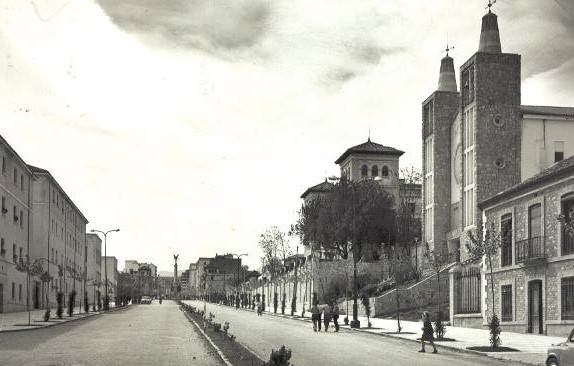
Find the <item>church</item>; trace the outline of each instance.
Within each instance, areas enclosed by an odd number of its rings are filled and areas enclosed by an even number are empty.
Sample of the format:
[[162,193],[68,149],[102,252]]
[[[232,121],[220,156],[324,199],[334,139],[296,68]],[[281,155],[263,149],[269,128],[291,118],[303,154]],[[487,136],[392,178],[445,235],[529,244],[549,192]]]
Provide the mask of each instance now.
[[[542,287],[530,291],[528,279],[509,287],[507,283],[497,283],[492,294],[488,288],[489,270],[484,262],[471,257],[466,248],[469,230],[475,232],[479,224],[492,221],[499,230],[504,230],[503,243],[495,263],[498,272],[506,271],[500,258],[505,254],[507,263],[516,272],[512,276],[537,270],[521,260],[536,252],[547,258],[551,253],[547,250],[558,237],[543,235],[545,226],[560,231],[558,222],[550,211],[554,205],[564,207],[561,200],[574,190],[574,172],[571,168],[574,152],[574,107],[522,105],[521,100],[521,58],[519,54],[503,52],[497,18],[489,7],[488,13],[483,16],[478,49],[459,69],[460,90],[457,85],[453,58],[447,54],[441,61],[438,87],[422,104],[422,173],[423,177],[422,244],[448,254],[450,259],[450,317],[452,325],[482,327],[492,315],[493,307],[497,314],[504,313],[502,327],[520,332],[551,333],[552,322],[557,324],[567,320],[557,313],[551,316],[545,309],[551,306],[566,306],[574,312],[574,291],[567,292],[571,304],[565,304],[564,300],[551,299],[551,294]],[[526,197],[544,196],[546,191],[528,191],[536,188],[551,187],[559,183],[562,194],[542,203],[542,211],[530,211]],[[497,214],[492,197],[496,197],[496,207],[505,204],[512,207],[514,225],[500,221],[504,213]],[[549,259],[537,264],[542,270],[552,265]],[[546,284],[554,279],[535,277],[539,284]],[[561,263],[574,262],[574,258],[565,257],[555,260]],[[525,182],[538,182],[525,187]],[[558,258],[563,253],[554,253]]]

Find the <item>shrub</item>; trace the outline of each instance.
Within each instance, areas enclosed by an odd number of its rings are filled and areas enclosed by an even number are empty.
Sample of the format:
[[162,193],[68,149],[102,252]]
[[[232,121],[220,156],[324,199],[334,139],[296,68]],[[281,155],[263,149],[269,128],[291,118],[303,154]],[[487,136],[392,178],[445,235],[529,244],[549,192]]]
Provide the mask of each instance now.
[[502,342],[501,341],[500,337],[501,329],[498,317],[494,314],[489,323],[490,341],[491,347],[494,348],[498,348]]
[[436,336],[437,339],[443,339],[445,334],[446,334],[446,327],[442,321],[440,315],[435,322],[434,327],[434,329]]
[[50,318],[51,309],[47,308],[44,314],[44,318],[43,318],[45,322],[48,322]]
[[221,329],[221,323],[213,322],[212,327],[213,325],[213,329],[215,332],[219,332]]
[[291,358],[292,353],[290,349],[286,349],[284,345],[278,350],[272,350],[269,362],[265,363],[264,366],[288,366],[290,365],[289,361]]
[[63,303],[64,295],[62,291],[58,292],[56,297],[57,303],[57,309],[56,313],[59,319],[60,318],[61,320],[63,313]]
[[76,291],[74,290],[73,290],[69,293],[68,312],[68,316],[70,316],[70,318],[73,314],[75,302],[76,295]]

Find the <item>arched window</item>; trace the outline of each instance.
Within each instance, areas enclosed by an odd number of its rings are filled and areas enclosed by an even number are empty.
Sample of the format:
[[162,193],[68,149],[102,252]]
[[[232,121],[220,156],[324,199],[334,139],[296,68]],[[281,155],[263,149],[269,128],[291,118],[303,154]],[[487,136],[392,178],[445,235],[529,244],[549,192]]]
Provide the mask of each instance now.
[[375,166],[372,166],[371,170],[371,174],[373,177],[377,177],[378,175],[378,166],[374,165]]
[[361,170],[361,176],[363,177],[367,177],[368,175],[368,169],[367,165],[362,165]]
[[388,177],[389,175],[389,170],[387,166],[383,166],[382,169],[382,176],[384,177]]

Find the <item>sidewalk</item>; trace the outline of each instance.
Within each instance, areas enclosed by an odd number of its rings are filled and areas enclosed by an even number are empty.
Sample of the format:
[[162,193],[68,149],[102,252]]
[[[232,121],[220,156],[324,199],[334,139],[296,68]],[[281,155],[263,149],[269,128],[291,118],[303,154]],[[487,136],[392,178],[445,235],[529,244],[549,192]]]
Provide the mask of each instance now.
[[[505,332],[501,332],[502,346],[519,350],[521,352],[491,352],[487,353],[469,350],[468,347],[489,346],[489,331],[485,329],[478,329],[447,326],[445,336],[455,341],[441,341],[436,343],[438,348],[445,348],[457,351],[479,354],[503,360],[519,361],[527,364],[540,366],[545,364],[547,348],[553,344],[564,342],[567,336],[561,337],[553,337],[540,335]],[[397,319],[387,319],[371,318],[372,328],[366,328],[367,322],[367,317],[359,317],[362,329],[352,329],[344,324],[344,315],[340,315],[339,320],[342,330],[364,332],[376,335],[403,339],[413,342],[413,349],[419,349],[417,338],[420,338],[422,323],[410,321],[401,321],[401,334],[396,334],[397,328]],[[270,311],[263,314],[310,322],[310,313],[306,312],[305,317],[275,314]],[[255,310],[239,308],[242,310],[253,311]]]
[[[34,310],[30,312],[30,319],[27,311],[23,312],[0,313],[0,332],[5,332],[29,330],[43,328],[53,326],[55,325],[89,317],[103,313],[103,311],[86,313],[83,311],[83,307],[75,307],[72,318],[67,315],[67,308],[65,309],[61,320],[57,317],[55,308],[51,308],[51,313],[49,321],[45,322],[43,319],[45,310]],[[115,308],[110,308],[109,312],[117,309]]]

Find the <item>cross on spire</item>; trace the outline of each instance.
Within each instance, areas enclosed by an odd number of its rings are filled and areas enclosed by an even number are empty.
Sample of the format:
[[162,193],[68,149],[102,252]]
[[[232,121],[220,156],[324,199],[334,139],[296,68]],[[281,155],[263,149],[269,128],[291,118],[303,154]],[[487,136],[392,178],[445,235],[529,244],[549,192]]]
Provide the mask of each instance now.
[[495,4],[497,0],[488,0],[488,4],[486,8],[488,8],[488,12],[491,13],[491,9],[494,4]]
[[444,52],[446,52],[446,56],[449,56],[449,51],[453,50],[456,47],[452,46],[449,46],[448,41],[446,47],[443,51]]

